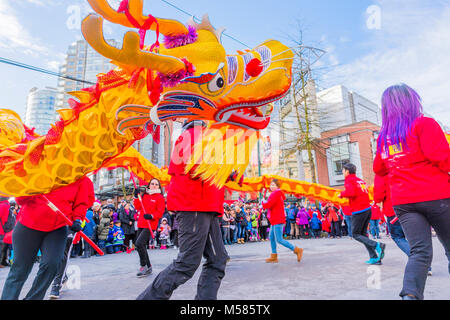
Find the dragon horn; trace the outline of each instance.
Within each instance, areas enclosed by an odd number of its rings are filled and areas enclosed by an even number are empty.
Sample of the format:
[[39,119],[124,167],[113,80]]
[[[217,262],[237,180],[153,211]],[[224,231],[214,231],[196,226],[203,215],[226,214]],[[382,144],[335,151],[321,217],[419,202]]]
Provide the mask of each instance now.
[[140,50],[140,38],[138,34],[134,32],[127,32],[123,39],[122,49],[118,49],[108,44],[103,37],[103,18],[91,13],[90,15],[83,20],[82,27],[82,32],[86,40],[97,52],[106,57],[113,60],[126,65],[132,65],[144,68],[148,68],[166,74],[173,74],[185,69],[186,67],[184,62],[177,58],[144,51]]
[[[88,0],[89,4],[91,5],[92,9],[107,20],[113,23],[122,25],[131,28],[136,28],[124,13],[120,13],[114,10],[109,4],[107,0]],[[171,36],[184,34],[188,34],[189,32],[185,25],[175,20],[157,18],[160,33],[166,36]],[[129,0],[128,7],[129,12],[139,25],[143,25],[148,18],[148,16],[143,15],[143,0]],[[156,25],[153,24],[150,28],[152,30],[156,30]]]

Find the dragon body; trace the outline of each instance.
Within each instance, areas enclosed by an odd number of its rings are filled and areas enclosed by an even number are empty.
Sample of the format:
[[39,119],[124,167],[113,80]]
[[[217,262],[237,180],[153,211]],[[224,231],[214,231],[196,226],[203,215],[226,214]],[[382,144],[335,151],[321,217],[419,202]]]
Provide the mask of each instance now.
[[[38,136],[23,124],[17,114],[4,109],[0,110],[0,194],[6,196],[27,196],[46,193],[74,182],[89,173],[104,167],[106,163],[123,154],[137,140],[151,134],[158,140],[160,127],[168,120],[184,119],[193,120],[200,119],[209,124],[203,139],[198,142],[200,150],[208,150],[208,156],[204,158],[202,152],[191,155],[189,170],[196,164],[195,174],[219,186],[223,186],[229,174],[235,169],[242,175],[248,164],[249,156],[258,136],[258,131],[269,125],[271,108],[266,106],[285,95],[291,84],[291,68],[294,54],[288,47],[275,40],[269,40],[253,49],[233,55],[227,55],[220,41],[222,31],[214,29],[206,15],[200,24],[192,22],[187,26],[174,20],[156,18],[142,14],[143,0],[123,0],[118,10],[112,9],[106,0],[87,0],[97,14],[91,14],[83,20],[82,31],[86,40],[97,52],[110,59],[118,67],[106,74],[99,74],[96,86],[69,93],[75,98],[69,100],[70,109],[59,110],[60,118],[45,136]],[[132,31],[125,34],[121,50],[111,46],[103,39],[103,19],[126,27],[139,29],[139,34]],[[151,30],[164,35],[164,43],[149,47],[144,45],[145,32]],[[238,148],[242,144],[247,152],[242,161],[236,161]],[[216,161],[219,157],[226,160],[222,163]]]

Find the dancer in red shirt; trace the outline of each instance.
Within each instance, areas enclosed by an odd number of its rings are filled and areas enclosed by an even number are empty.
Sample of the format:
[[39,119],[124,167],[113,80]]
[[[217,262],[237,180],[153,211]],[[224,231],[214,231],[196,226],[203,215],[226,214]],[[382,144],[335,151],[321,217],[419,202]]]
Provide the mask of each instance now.
[[411,88],[404,84],[389,87],[383,94],[382,101],[382,127],[378,139],[377,152],[373,167],[375,174],[388,177],[391,190],[391,199],[395,213],[398,217],[411,248],[410,255],[405,270],[403,286],[400,296],[404,299],[422,299],[428,270],[431,265],[433,252],[432,244],[431,227],[435,230],[449,260],[449,274],[450,270],[450,155],[449,144],[441,127],[434,119],[423,116],[423,109],[420,96]]
[[144,277],[150,275],[152,272],[152,266],[148,255],[147,248],[150,239],[156,232],[159,220],[161,219],[165,211],[165,201],[161,185],[159,179],[152,179],[145,190],[145,192],[142,197],[134,200],[134,206],[139,213],[138,222],[138,234],[136,242],[136,249],[139,255],[140,261],[140,268],[137,274],[138,277]]
[[384,256],[385,244],[371,240],[367,234],[367,228],[369,224],[371,216],[371,209],[368,189],[364,181],[356,176],[356,166],[350,163],[346,163],[343,169],[343,173],[345,177],[345,189],[340,196],[349,199],[352,216],[351,227],[353,238],[363,244],[366,248],[371,259],[365,262],[368,264],[380,264]]

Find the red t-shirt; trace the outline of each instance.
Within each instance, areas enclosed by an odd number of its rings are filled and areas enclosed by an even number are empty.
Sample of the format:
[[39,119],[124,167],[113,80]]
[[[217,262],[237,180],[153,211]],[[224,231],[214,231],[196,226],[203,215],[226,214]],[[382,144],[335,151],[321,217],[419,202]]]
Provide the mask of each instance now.
[[[72,221],[84,219],[87,211],[93,204],[95,199],[94,189],[92,181],[89,178],[85,177],[76,182],[53,191],[45,195],[54,205]],[[19,222],[23,225],[29,228],[40,231],[49,232],[60,228],[68,224],[61,216],[48,207],[47,202],[42,195],[22,197],[16,198],[18,204],[22,206],[19,217]]]
[[195,167],[186,175],[185,170],[186,164],[189,159],[190,152],[194,152],[194,144],[201,137],[199,128],[194,127],[185,130],[177,140],[174,147],[168,173],[171,175],[171,180],[167,190],[167,209],[171,211],[204,212],[213,212],[223,215],[224,188],[219,188],[197,177],[190,176]]
[[[160,193],[156,193],[154,194],[145,194],[142,196],[142,200],[145,210],[142,207],[141,202],[138,198],[134,200],[134,206],[138,213],[138,228],[149,228],[149,221],[151,226],[152,230],[157,230],[159,220],[161,219],[165,211],[165,201],[164,196]],[[147,221],[144,217],[144,214],[149,214],[153,215],[153,219]]]
[[268,218],[271,224],[271,225],[284,224],[286,223],[286,220],[284,206],[284,201],[286,198],[283,192],[279,188],[271,193],[267,201],[263,201],[262,204],[263,208],[271,211],[268,215]]
[[388,176],[391,190],[392,202],[393,206],[404,204],[423,202],[450,198],[450,151],[449,144],[441,127],[434,119],[422,116],[414,122],[409,135],[406,138],[408,149],[401,144],[397,145],[388,144],[387,147],[383,146],[382,150],[378,150],[373,167],[375,174],[382,176]]
[[352,214],[359,213],[366,210],[370,209],[370,200],[369,196],[368,189],[365,182],[354,174],[349,174],[345,179],[345,189],[340,196],[349,199],[349,203]]
[[388,183],[388,177],[386,176],[383,177],[376,174],[374,184],[374,199],[375,203],[383,202],[383,208],[382,212],[386,217],[390,217],[395,216],[395,213],[392,204],[389,186]]

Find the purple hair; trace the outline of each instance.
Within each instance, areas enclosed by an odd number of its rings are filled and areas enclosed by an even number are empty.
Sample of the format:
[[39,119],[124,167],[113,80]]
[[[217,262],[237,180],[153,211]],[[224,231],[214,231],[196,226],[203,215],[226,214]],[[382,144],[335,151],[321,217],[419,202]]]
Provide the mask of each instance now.
[[381,152],[383,146],[387,146],[387,141],[390,140],[390,144],[395,145],[401,143],[406,149],[407,147],[406,139],[416,119],[420,117],[423,113],[423,108],[421,102],[421,98],[416,91],[405,84],[400,84],[389,87],[385,90],[382,97],[382,125],[378,140],[378,152]]

